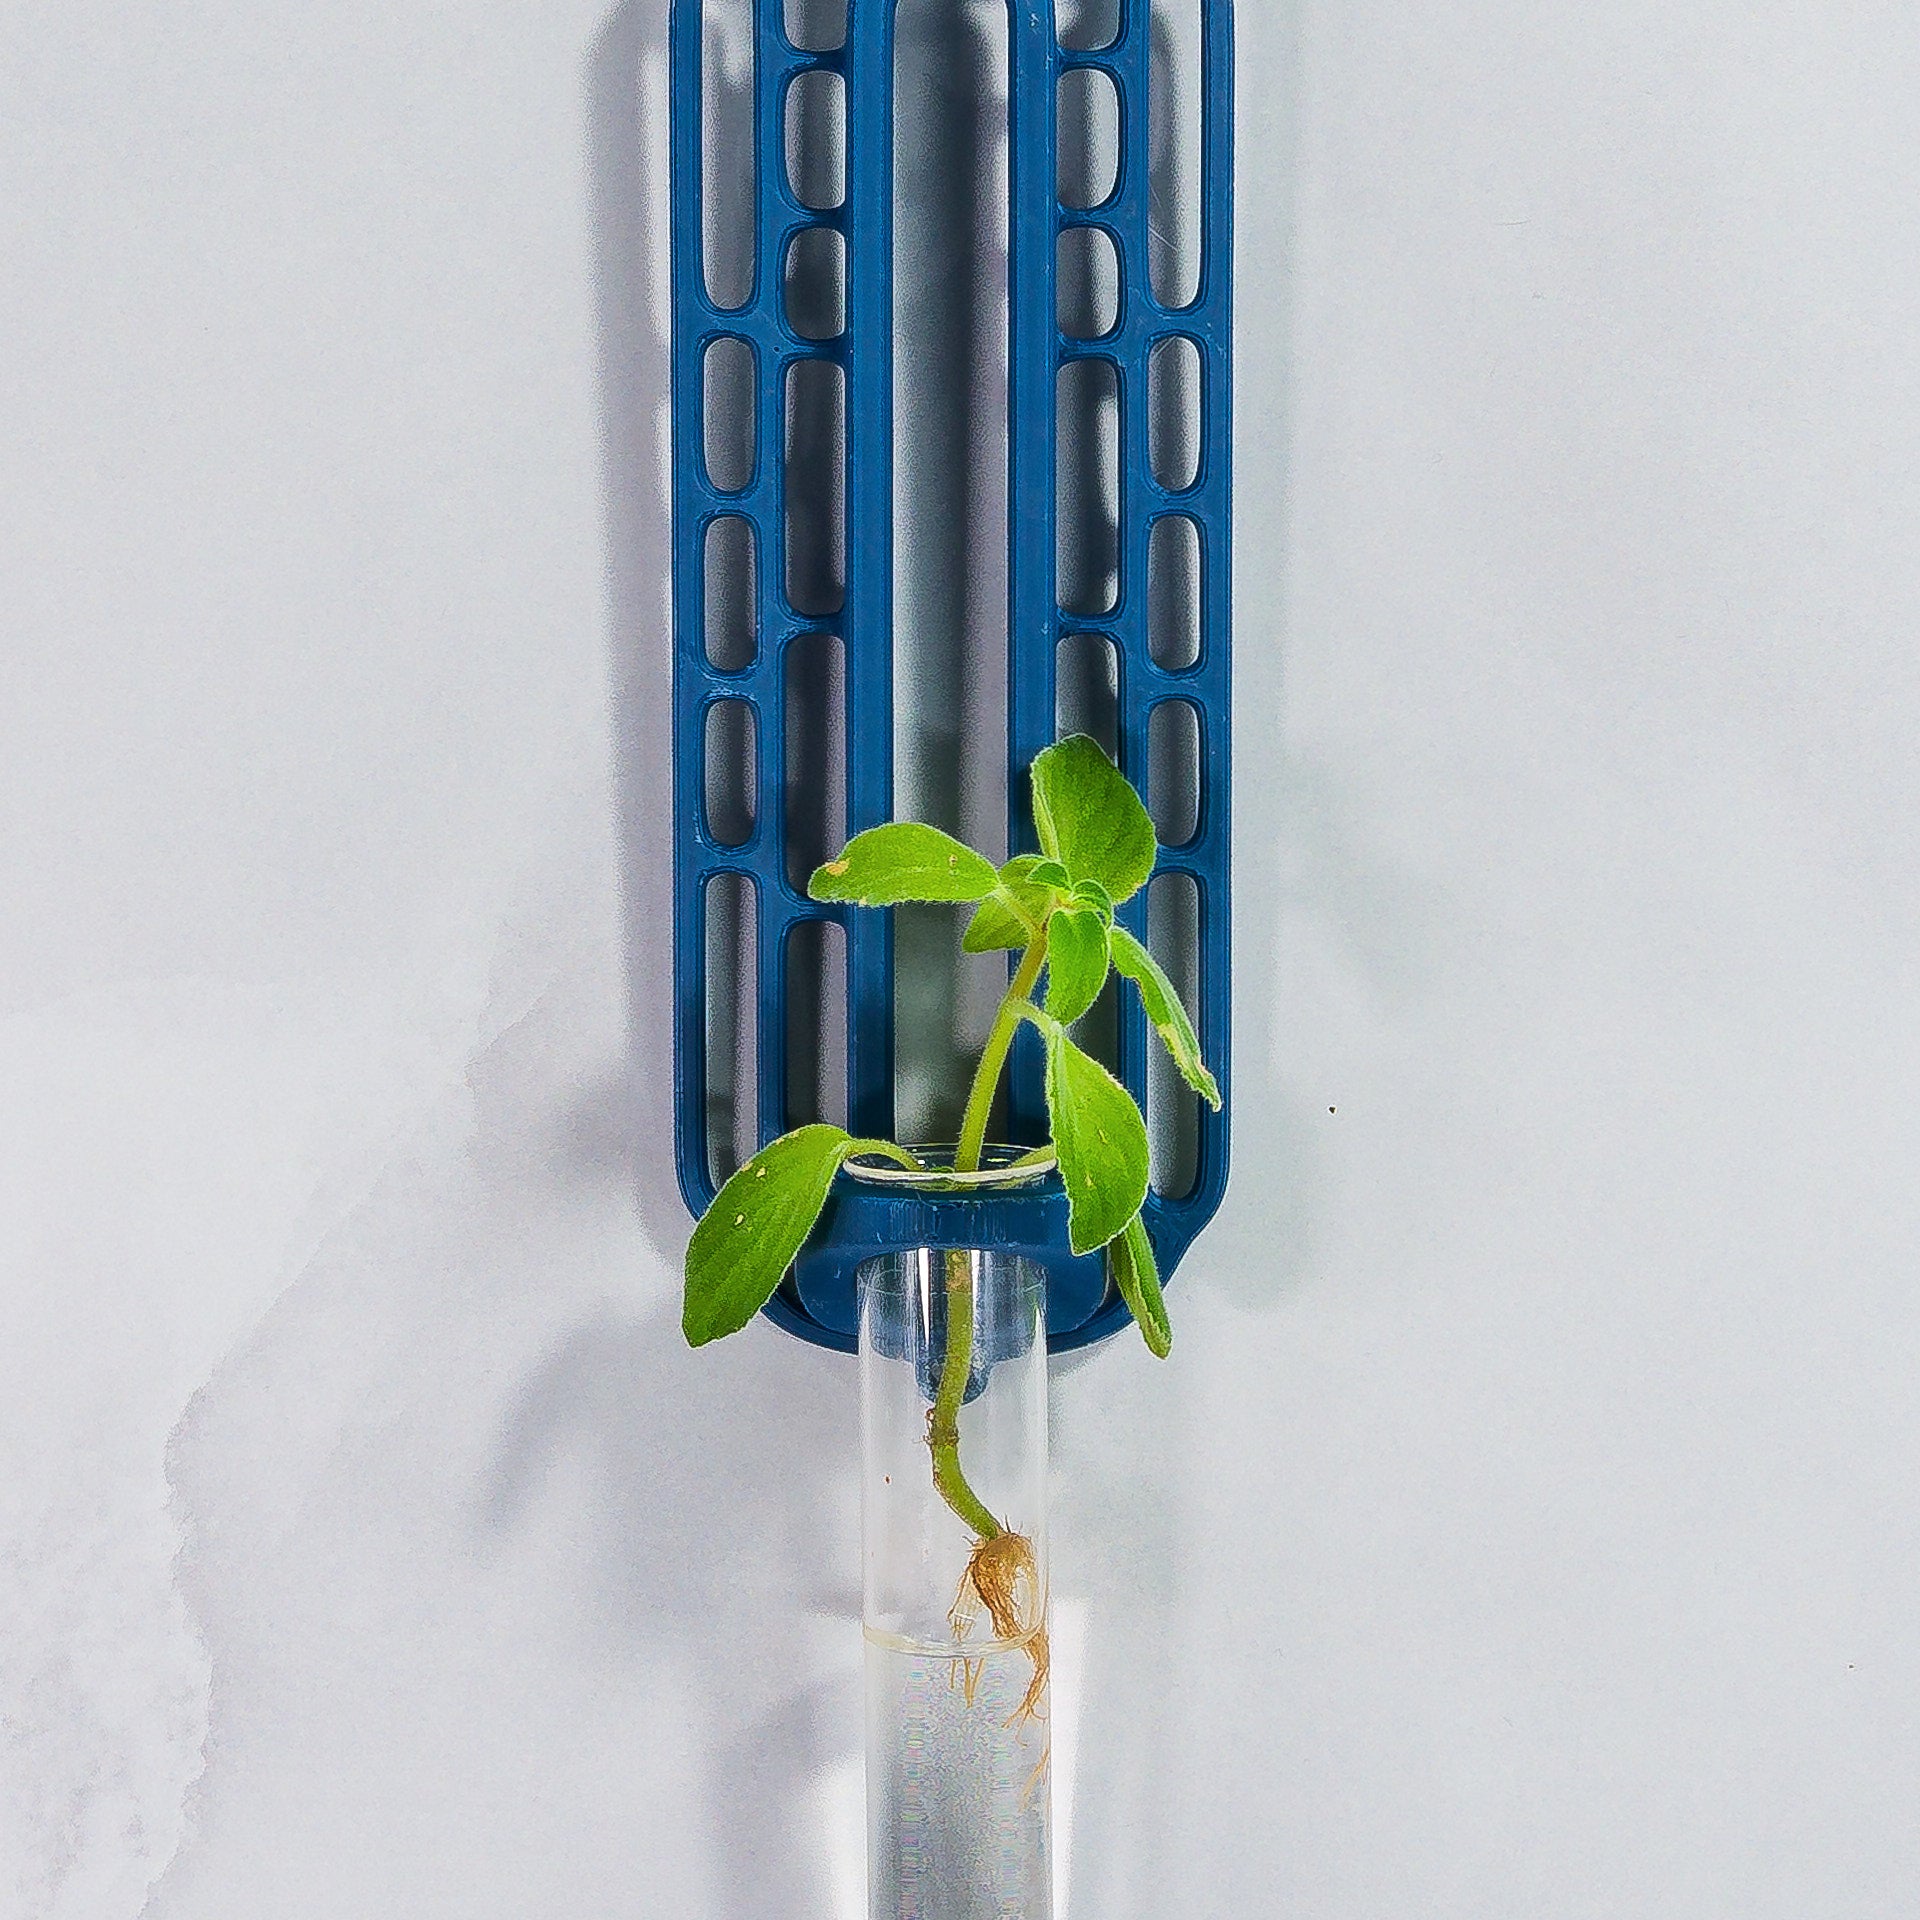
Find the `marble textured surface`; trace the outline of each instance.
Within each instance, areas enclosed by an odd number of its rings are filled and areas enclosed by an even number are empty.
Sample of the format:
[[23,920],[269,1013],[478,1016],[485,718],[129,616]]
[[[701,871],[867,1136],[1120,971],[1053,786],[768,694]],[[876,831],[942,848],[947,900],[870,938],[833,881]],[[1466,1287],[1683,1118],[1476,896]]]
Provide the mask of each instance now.
[[[1072,1632],[1071,1915],[1894,1917],[1916,1885],[1916,1306],[1920,613],[1915,542],[1916,28],[1908,11],[1492,0],[1447,10],[1307,3],[1242,9],[1237,1166],[1227,1208],[1179,1277],[1172,1365],[1125,1341],[1058,1369],[1056,1551]],[[858,1897],[852,1370],[760,1328],[698,1357],[679,1347],[663,1040],[658,8],[16,2],[0,24],[0,495],[0,982],[0,1914],[7,1920],[360,1920],[655,1914],[842,1920]]]

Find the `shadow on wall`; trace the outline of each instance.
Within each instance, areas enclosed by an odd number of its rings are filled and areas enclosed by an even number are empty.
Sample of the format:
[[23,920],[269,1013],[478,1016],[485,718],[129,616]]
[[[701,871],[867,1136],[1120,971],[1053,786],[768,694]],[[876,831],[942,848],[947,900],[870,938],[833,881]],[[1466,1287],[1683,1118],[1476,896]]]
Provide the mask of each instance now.
[[[550,1471],[563,1461],[593,1516],[597,1614],[623,1635],[675,1657],[710,1740],[701,1791],[718,1920],[800,1920],[829,1914],[832,1868],[819,1827],[821,1775],[857,1754],[860,1732],[858,1593],[831,1575],[836,1562],[851,1567],[852,1477],[843,1470],[857,1441],[851,1362],[812,1353],[762,1330],[695,1354],[685,1348],[672,1310],[635,1320],[610,1313],[581,1325],[523,1385],[505,1431],[483,1512],[489,1530],[512,1531],[540,1497]],[[848,1657],[823,1677],[809,1626],[827,1616]]]
[[[696,1354],[683,1345],[676,1300],[643,1320],[607,1314],[579,1326],[522,1387],[504,1437],[486,1509],[489,1526],[509,1530],[523,1515],[557,1456],[585,1466],[610,1618],[681,1659],[713,1738],[703,1790],[721,1920],[785,1920],[829,1911],[815,1800],[820,1771],[856,1750],[861,1725],[855,1662],[836,1680],[804,1682],[808,1622],[831,1614],[857,1649],[858,1592],[834,1588],[829,1568],[853,1564],[847,1546],[856,1419],[852,1364],[768,1336],[764,1328]],[[691,1224],[673,1173],[672,665],[667,337],[667,8],[664,0],[628,0],[607,17],[590,50],[586,79],[607,540],[614,736],[633,1105],[625,1116],[635,1197],[647,1235],[675,1268]]]
[[648,1236],[671,1258],[683,1244],[688,1227],[671,1153],[673,1119],[672,678],[670,611],[670,506],[666,490],[669,419],[665,278],[667,8],[664,0],[628,0],[611,14],[592,43],[587,70],[588,147],[608,566],[607,591],[626,991],[639,1134],[656,1148],[633,1156],[636,1197]]

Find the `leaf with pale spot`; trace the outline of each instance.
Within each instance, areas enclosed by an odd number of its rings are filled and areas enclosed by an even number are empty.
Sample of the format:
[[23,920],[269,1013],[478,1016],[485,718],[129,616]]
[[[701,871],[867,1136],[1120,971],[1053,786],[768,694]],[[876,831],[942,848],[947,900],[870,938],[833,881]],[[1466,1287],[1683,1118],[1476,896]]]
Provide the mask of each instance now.
[[1170,1352],[1171,1333],[1152,1245],[1142,1217],[1136,1214],[1120,1235],[1108,1244],[1109,1266],[1114,1282],[1153,1355],[1163,1358]]
[[798,1128],[764,1147],[726,1181],[693,1232],[686,1254],[683,1329],[688,1343],[695,1347],[743,1328],[766,1303],[805,1242],[824,1205],[835,1175],[850,1153],[865,1146],[839,1127],[818,1123]]
[[998,876],[991,862],[953,837],[933,827],[911,822],[879,826],[854,836],[837,859],[817,868],[809,883],[809,893],[815,900],[852,902],[869,907],[918,902],[977,902],[993,892]]
[[1136,983],[1148,1018],[1186,1081],[1217,1111],[1222,1101],[1216,1080],[1205,1064],[1192,1023],[1172,983],[1146,946],[1117,924],[1110,932],[1112,962],[1117,971]]

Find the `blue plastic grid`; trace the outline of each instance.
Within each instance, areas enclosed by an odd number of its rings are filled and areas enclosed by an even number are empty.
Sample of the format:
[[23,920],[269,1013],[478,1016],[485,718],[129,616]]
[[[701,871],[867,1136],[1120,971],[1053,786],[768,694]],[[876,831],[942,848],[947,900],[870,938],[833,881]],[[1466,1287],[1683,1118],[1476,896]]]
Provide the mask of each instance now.
[[[849,0],[846,43],[831,51],[800,50],[785,37],[780,0],[755,0],[753,285],[744,306],[723,310],[710,299],[702,262],[701,6],[675,0],[670,28],[671,100],[675,858],[676,1150],[681,1191],[696,1214],[708,1204],[705,954],[708,890],[718,875],[742,876],[755,899],[757,1135],[763,1144],[788,1125],[787,982],[795,929],[824,920],[846,929],[848,1125],[863,1135],[893,1134],[892,944],[890,915],[812,903],[789,883],[785,845],[785,686],[790,648],[805,634],[838,634],[845,658],[848,833],[892,817],[892,190],[894,0]],[[1050,0],[1012,0],[1009,12],[1009,845],[1033,847],[1024,768],[1055,736],[1057,657],[1063,637],[1103,635],[1118,656],[1118,749],[1122,770],[1145,787],[1153,710],[1169,699],[1192,704],[1201,728],[1197,832],[1156,870],[1191,877],[1200,914],[1198,1028],[1224,1092],[1229,1088],[1230,424],[1232,41],[1228,0],[1201,0],[1202,248],[1197,298],[1177,311],[1155,301],[1149,271],[1149,0],[1122,0],[1119,35],[1100,51],[1062,51]],[[1120,402],[1119,582],[1114,606],[1094,619],[1063,614],[1056,594],[1056,383],[1061,367],[1084,358],[1111,366]],[[840,367],[845,381],[845,602],[833,615],[802,615],[787,596],[784,428],[788,381],[808,359]],[[852,1268],[888,1246],[948,1243],[942,1210],[903,1200],[887,1232],[871,1204],[839,1207],[814,1243],[766,1311],[795,1334],[845,1350],[855,1345]],[[1107,74],[1118,94],[1120,147],[1114,190],[1094,208],[1064,208],[1055,191],[1059,75],[1076,67]],[[830,212],[804,206],[787,178],[783,124],[794,81],[819,70],[845,80],[846,198]],[[1192,522],[1200,549],[1198,658],[1174,670],[1153,661],[1147,629],[1148,552],[1155,522],[1172,514]],[[745,518],[754,537],[754,656],[736,672],[717,669],[707,657],[703,571],[708,528],[722,514]],[[1149,362],[1156,344],[1181,337],[1197,352],[1201,384],[1198,468],[1191,487],[1163,489],[1148,457]],[[708,347],[730,337],[754,356],[754,462],[740,490],[716,487],[704,461],[704,372]],[[1057,1193],[1027,1249],[1049,1266],[1049,1344],[1060,1350],[1105,1337],[1127,1319],[1091,1262],[1070,1257]],[[744,701],[755,713],[754,826],[741,845],[721,846],[710,833],[704,804],[707,710],[718,700]],[[1075,225],[1104,229],[1121,266],[1118,323],[1099,339],[1068,338],[1057,323],[1056,236]],[[785,313],[783,264],[796,236],[813,227],[835,228],[845,239],[845,329],[831,342],[801,338]],[[1201,1109],[1195,1179],[1181,1196],[1150,1195],[1145,1217],[1164,1276],[1218,1207],[1227,1177],[1227,1116]],[[1014,1056],[1007,1133],[1019,1143],[1046,1137],[1039,1050],[1025,1034]],[[1145,1099],[1148,1033],[1137,1003],[1122,995],[1115,1067],[1137,1098]],[[1122,921],[1145,937],[1146,892],[1121,908]]]

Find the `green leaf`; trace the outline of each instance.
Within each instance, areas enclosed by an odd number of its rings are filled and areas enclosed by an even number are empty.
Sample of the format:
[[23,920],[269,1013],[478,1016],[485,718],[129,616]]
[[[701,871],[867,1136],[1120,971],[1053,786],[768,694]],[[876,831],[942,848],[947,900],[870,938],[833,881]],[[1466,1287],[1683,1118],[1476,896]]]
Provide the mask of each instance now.
[[1072,896],[1076,904],[1091,908],[1100,914],[1103,924],[1110,927],[1114,922],[1114,905],[1111,897],[1100,883],[1090,880],[1082,880],[1072,887]]
[[869,1147],[836,1126],[815,1123],[790,1132],[764,1147],[726,1181],[693,1232],[686,1254],[683,1328],[688,1344],[695,1347],[743,1328],[768,1300],[807,1238],[824,1205],[835,1174],[851,1152]]
[[1189,1084],[1217,1111],[1222,1099],[1214,1077],[1204,1062],[1195,1031],[1171,981],[1144,944],[1121,927],[1115,926],[1110,933],[1112,965],[1137,985],[1147,1015],[1178,1068]]
[[1072,882],[1095,881],[1116,904],[1132,896],[1152,873],[1157,851],[1152,823],[1137,794],[1094,740],[1076,734],[1040,752],[1030,770],[1035,826],[1044,851],[1063,865]]
[[963,951],[978,953],[1024,948],[1034,936],[1033,930],[1020,919],[1003,893],[997,892],[979,903],[962,938]]
[[1088,1253],[1112,1240],[1144,1203],[1148,1184],[1148,1142],[1144,1120],[1129,1093],[1103,1066],[1075,1045],[1057,1021],[1035,1009],[1026,1015],[1039,1026],[1046,1039],[1046,1090],[1052,1135],[1069,1204],[1069,1241],[1074,1254]]
[[961,842],[935,828],[917,823],[894,823],[864,831],[848,842],[840,857],[816,869],[808,885],[811,898],[824,901],[851,901],[864,906],[888,906],[908,902],[963,902],[980,900],[992,892],[998,879],[993,864]]
[[978,907],[963,937],[963,949],[974,953],[1026,947],[1054,904],[1052,891],[1046,884],[1033,884],[1032,872],[1040,863],[1040,856],[1029,854],[1014,857],[999,869],[997,888]]
[[1109,972],[1107,931],[1097,912],[1089,908],[1065,908],[1054,913],[1048,924],[1046,1012],[1065,1025],[1080,1018],[1096,1000]]
[[1064,892],[1069,890],[1072,883],[1065,867],[1056,860],[1042,858],[1037,860],[1029,872],[1028,879],[1031,884]]
[[1157,1357],[1166,1358],[1171,1346],[1171,1331],[1151,1243],[1141,1216],[1136,1214],[1118,1237],[1108,1244],[1109,1267],[1115,1284],[1140,1329],[1149,1349]]

